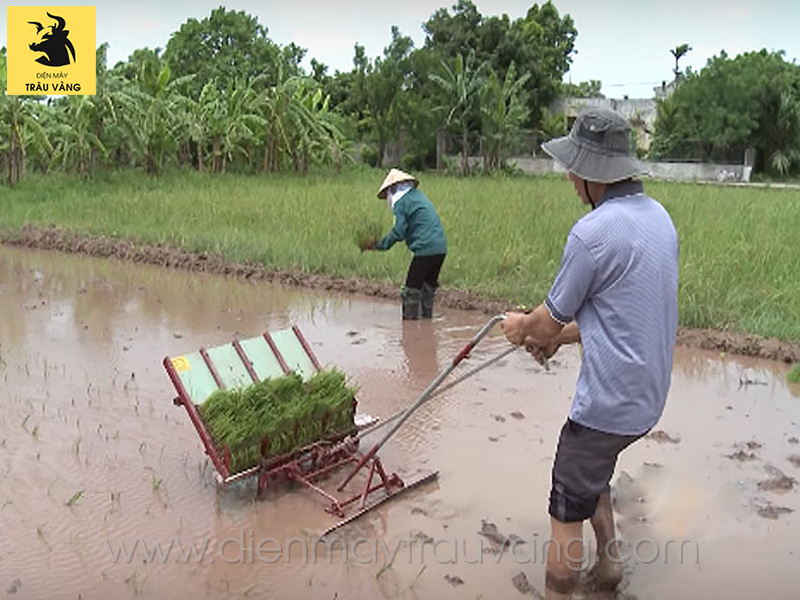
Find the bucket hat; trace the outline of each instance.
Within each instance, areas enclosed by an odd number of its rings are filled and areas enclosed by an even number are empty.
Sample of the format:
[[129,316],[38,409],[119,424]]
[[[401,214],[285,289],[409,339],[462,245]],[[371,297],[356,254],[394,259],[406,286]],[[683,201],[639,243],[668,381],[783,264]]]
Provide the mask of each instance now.
[[392,168],[387,175],[382,184],[378,192],[377,197],[381,199],[386,199],[388,190],[391,187],[396,184],[409,181],[413,183],[415,188],[419,185],[419,181],[415,177],[396,168]]
[[612,110],[600,107],[588,107],[581,111],[568,135],[548,141],[542,145],[542,149],[569,171],[588,181],[608,184],[624,180],[647,171],[642,164],[630,155],[630,124],[624,117]]

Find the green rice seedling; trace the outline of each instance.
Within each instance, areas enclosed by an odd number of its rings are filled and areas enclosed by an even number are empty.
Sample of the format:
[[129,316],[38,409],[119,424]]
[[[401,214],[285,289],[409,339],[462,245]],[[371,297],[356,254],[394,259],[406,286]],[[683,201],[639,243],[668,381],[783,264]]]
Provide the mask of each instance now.
[[416,585],[422,576],[426,569],[427,565],[423,565],[417,573],[415,577],[409,585],[408,588],[409,589],[413,590],[415,585]]
[[70,499],[66,501],[65,505],[69,507],[71,507],[75,505],[80,499],[83,495],[83,490],[78,490],[80,491],[75,492]]
[[37,528],[37,535],[40,541],[44,544],[51,550],[52,548],[47,540],[45,535],[44,530],[46,523],[41,523]]
[[792,383],[800,383],[800,363],[795,363],[792,367],[787,375],[788,381]]
[[354,231],[353,238],[355,243],[362,251],[370,247],[372,247],[382,238],[383,230],[383,226],[378,222],[366,222],[368,223],[363,223]]
[[352,401],[357,389],[347,386],[345,375],[335,370],[326,370],[315,374],[305,383],[299,374],[267,379],[245,388],[218,391],[211,395],[201,408],[201,414],[218,448],[228,448],[230,452],[230,471],[237,472],[255,466],[261,458],[262,440],[268,439],[267,457],[286,454],[320,440],[326,435],[348,433],[354,429]]

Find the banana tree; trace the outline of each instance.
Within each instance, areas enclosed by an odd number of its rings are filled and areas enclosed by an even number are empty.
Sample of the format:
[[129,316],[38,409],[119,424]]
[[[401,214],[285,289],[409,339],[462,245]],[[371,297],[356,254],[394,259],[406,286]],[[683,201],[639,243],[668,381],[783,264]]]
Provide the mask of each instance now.
[[480,92],[490,66],[487,61],[477,65],[475,54],[472,50],[466,59],[460,53],[456,58],[452,66],[446,61],[441,61],[441,74],[431,74],[430,79],[440,87],[444,95],[444,103],[436,109],[446,111],[445,124],[460,131],[462,140],[462,174],[469,175],[469,135],[471,125],[479,118],[480,98]]
[[302,147],[303,142],[308,136],[307,130],[312,119],[307,106],[303,103],[308,83],[307,78],[296,75],[287,76],[288,71],[278,64],[276,81],[262,91],[259,97],[260,114],[264,117],[264,152],[263,171],[280,171],[287,157],[296,172],[300,171]]
[[524,87],[530,76],[527,72],[517,78],[516,67],[512,62],[502,83],[496,73],[492,70],[482,91],[481,104],[481,135],[484,166],[486,170],[499,169],[506,157],[507,151],[520,134],[522,125],[528,117],[527,96]]
[[260,132],[266,129],[266,120],[258,114],[259,97],[250,83],[237,82],[233,88],[225,93],[220,104],[219,134],[221,158],[221,171],[225,173],[227,164],[235,159],[237,155],[243,155],[249,159],[259,139]]
[[44,147],[49,146],[46,135],[37,118],[38,102],[34,99],[26,96],[8,95],[5,90],[7,89],[7,76],[5,54],[3,47],[0,59],[0,89],[3,93],[0,97],[0,142],[8,171],[8,184],[12,186],[17,184],[25,170],[26,147],[31,143],[37,143]]
[[60,113],[60,118],[53,130],[57,161],[67,170],[75,170],[83,176],[87,173],[95,151],[107,156],[107,150],[95,132],[98,110],[94,96],[72,95],[67,98],[65,107]]
[[155,77],[143,64],[137,77],[137,86],[125,101],[129,104],[124,112],[124,119],[137,151],[144,164],[148,174],[157,175],[163,167],[165,159],[177,146],[180,140],[181,110],[182,102],[179,90],[192,79],[192,75],[186,76],[171,80],[171,71],[169,65],[164,65]]

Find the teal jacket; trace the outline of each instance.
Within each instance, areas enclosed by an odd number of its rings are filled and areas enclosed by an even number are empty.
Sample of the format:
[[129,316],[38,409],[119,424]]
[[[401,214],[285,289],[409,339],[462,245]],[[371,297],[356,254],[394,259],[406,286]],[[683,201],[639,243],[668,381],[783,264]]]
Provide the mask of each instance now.
[[395,221],[391,231],[382,239],[376,245],[377,250],[388,250],[397,242],[404,240],[410,251],[416,256],[429,256],[447,253],[446,237],[439,217],[431,201],[419,189],[412,189],[402,196],[393,206]]

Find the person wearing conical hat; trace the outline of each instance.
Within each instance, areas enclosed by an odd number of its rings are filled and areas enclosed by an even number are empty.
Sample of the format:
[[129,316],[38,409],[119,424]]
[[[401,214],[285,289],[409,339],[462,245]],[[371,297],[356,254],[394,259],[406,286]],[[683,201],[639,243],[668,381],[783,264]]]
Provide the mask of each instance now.
[[544,302],[528,314],[508,313],[501,326],[509,342],[524,346],[541,363],[564,344],[582,343],[581,367],[568,418],[562,427],[553,463],[548,512],[551,517],[551,539],[545,576],[546,600],[570,599],[578,581],[583,555],[583,521],[590,520],[596,536],[598,558],[590,575],[599,589],[612,589],[621,582],[623,558],[616,535],[609,491],[619,453],[654,427],[662,415],[670,385],[677,326],[678,236],[670,215],[660,203],[647,195],[635,176],[645,171],[630,153],[630,123],[618,113],[604,108],[590,107],[581,111],[568,135],[545,143],[542,148],[564,167],[577,195],[591,210],[573,225],[564,248],[560,269]]
[[392,167],[378,190],[377,197],[386,200],[394,215],[394,224],[390,232],[379,241],[362,245],[362,250],[387,251],[398,241],[404,241],[413,255],[401,294],[403,319],[432,318],[435,294],[439,284],[439,274],[447,253],[446,236],[439,216],[433,204],[423,192],[418,189],[419,182],[414,176]]

